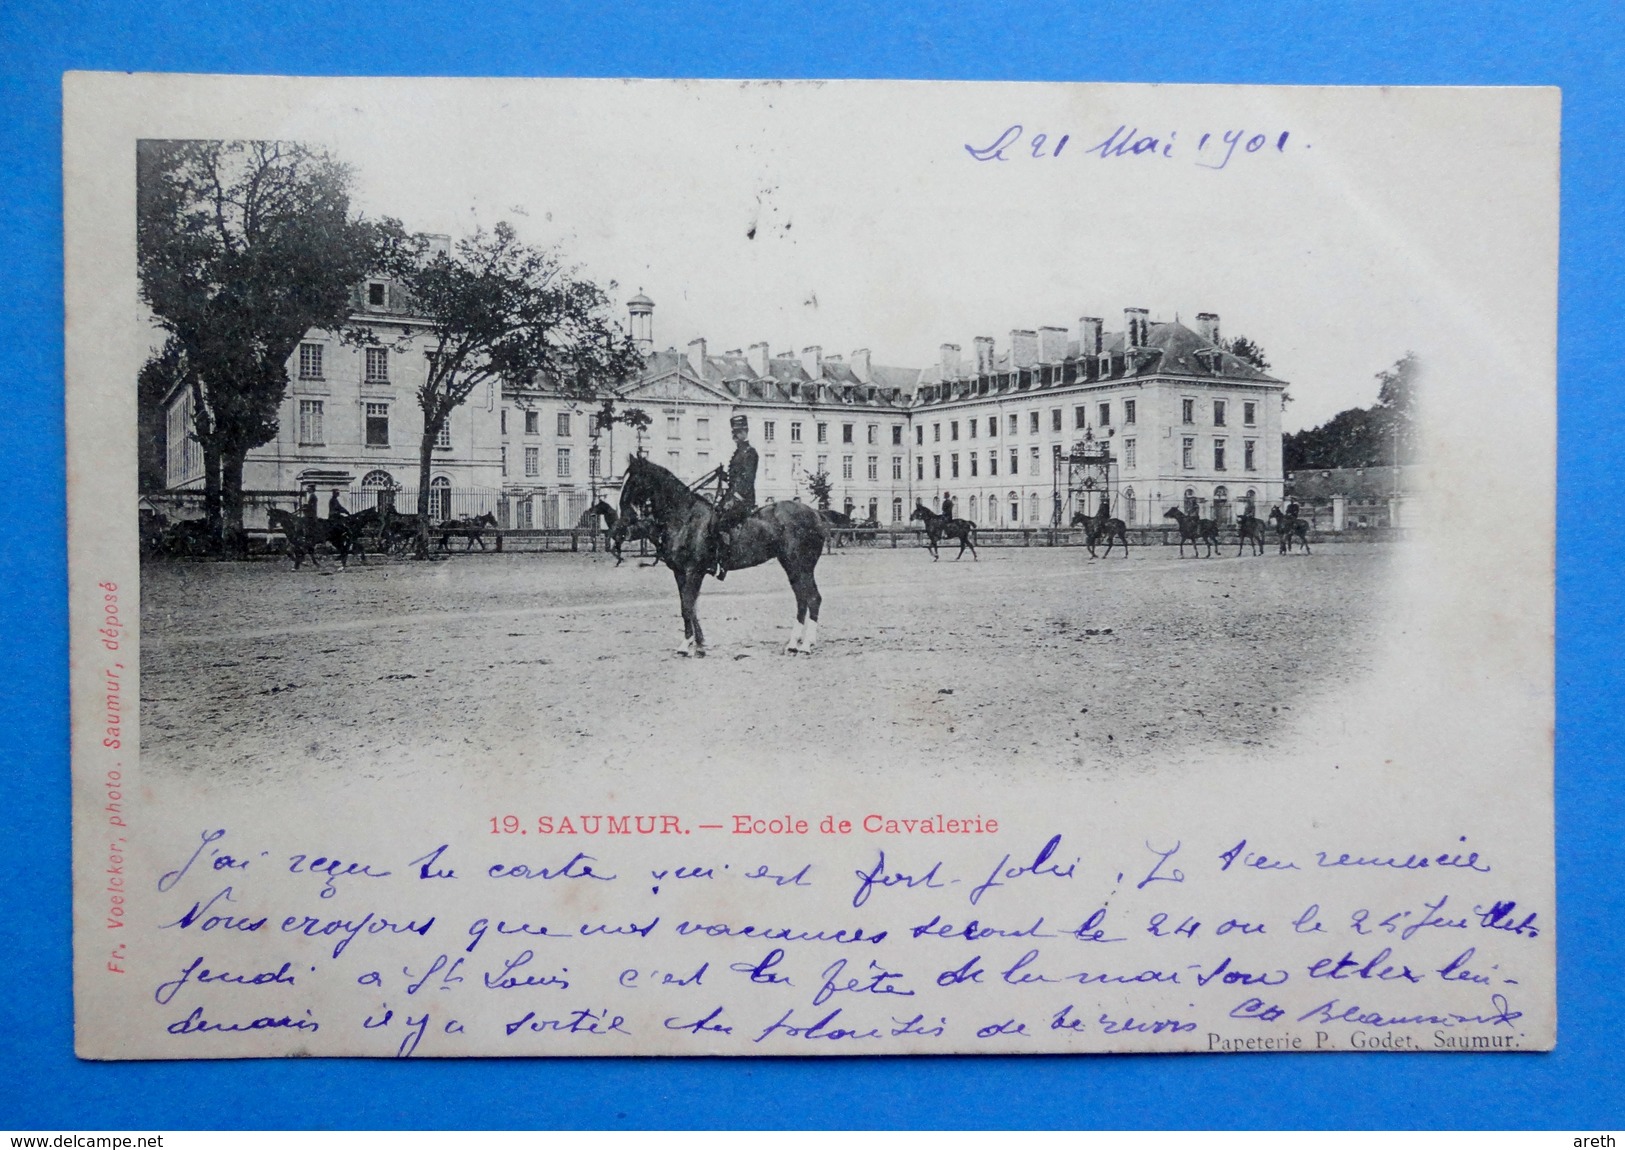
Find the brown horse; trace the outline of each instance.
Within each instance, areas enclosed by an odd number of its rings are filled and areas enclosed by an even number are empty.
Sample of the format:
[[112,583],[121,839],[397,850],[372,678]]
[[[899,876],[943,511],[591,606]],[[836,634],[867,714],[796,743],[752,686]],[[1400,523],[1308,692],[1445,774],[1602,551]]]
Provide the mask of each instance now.
[[1096,544],[1103,535],[1106,540],[1105,556],[1109,556],[1114,543],[1121,542],[1125,559],[1128,548],[1125,522],[1110,516],[1107,508],[1104,504],[1093,517],[1081,511],[1075,513],[1070,523],[1074,527],[1083,526],[1086,532],[1086,542],[1091,558],[1096,557]]
[[1246,549],[1249,542],[1254,546],[1254,556],[1263,554],[1266,530],[1264,521],[1248,513],[1243,513],[1237,521],[1238,537],[1238,557]]
[[267,512],[268,522],[272,529],[282,532],[288,541],[290,554],[296,570],[300,567],[304,558],[308,556],[315,567],[320,567],[316,549],[322,542],[331,545],[337,553],[342,567],[347,568],[347,560],[353,550],[365,564],[365,552],[362,540],[363,526],[347,516],[309,521],[302,515],[272,507]]
[[978,560],[975,545],[976,525],[968,520],[948,517],[934,512],[918,501],[916,507],[910,516],[910,521],[921,520],[924,524],[928,548],[935,562],[939,559],[938,544],[941,539],[957,539],[960,543],[960,549],[955,560],[961,559],[968,545],[974,561]]
[[1177,508],[1170,508],[1164,513],[1164,518],[1173,518],[1178,522],[1180,533],[1180,556],[1183,557],[1183,547],[1186,541],[1191,542],[1193,549],[1193,557],[1197,557],[1196,550],[1199,543],[1205,543],[1208,549],[1206,557],[1212,557],[1218,545],[1217,526],[1213,520],[1202,519],[1195,515],[1186,513]]
[[1279,554],[1287,554],[1291,549],[1291,542],[1295,538],[1307,554],[1311,553],[1308,545],[1307,536],[1310,524],[1305,520],[1297,517],[1290,518],[1278,507],[1274,507],[1268,515],[1268,519],[1275,524],[1279,537]]
[[642,457],[633,456],[621,492],[621,520],[651,521],[661,560],[675,573],[686,637],[681,653],[700,657],[706,653],[703,632],[697,613],[697,598],[704,579],[720,557],[729,571],[754,567],[776,558],[788,578],[797,602],[797,621],[785,654],[811,653],[815,645],[821,597],[813,574],[825,544],[827,526],[814,509],[795,502],[776,502],[760,507],[718,541],[711,530],[716,508],[672,473]]
[[498,522],[494,514],[488,512],[479,516],[447,520],[434,529],[440,533],[439,550],[449,552],[449,540],[455,536],[462,536],[467,539],[465,553],[471,550],[477,541],[483,552],[486,548],[482,535],[497,530]]

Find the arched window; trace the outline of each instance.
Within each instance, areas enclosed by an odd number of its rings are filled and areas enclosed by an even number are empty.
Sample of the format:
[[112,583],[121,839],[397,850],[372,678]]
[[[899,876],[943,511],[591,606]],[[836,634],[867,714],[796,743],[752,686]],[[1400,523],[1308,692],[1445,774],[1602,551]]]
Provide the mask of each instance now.
[[977,496],[974,494],[968,497],[964,514],[965,518],[973,522],[977,522]]
[[1029,522],[1036,524],[1041,523],[1040,496],[1035,492],[1030,494],[1029,503]]
[[1020,508],[1019,497],[1016,492],[1012,491],[1008,495],[1009,506],[1010,510],[1010,523],[1015,524],[1020,522]]
[[443,521],[451,518],[451,487],[449,479],[444,476],[436,476],[431,481],[429,513],[432,520]]
[[903,516],[903,500],[899,497],[892,499],[892,522],[897,523],[902,522]]
[[382,510],[387,507],[394,508],[395,483],[388,471],[374,470],[365,474],[361,481],[364,496],[356,510],[365,510],[369,505]]
[[1213,518],[1218,525],[1227,525],[1230,521],[1230,507],[1228,490],[1226,486],[1220,485],[1214,489],[1214,513]]
[[1122,517],[1128,525],[1136,524],[1137,516],[1137,503],[1133,488],[1126,488],[1122,495]]

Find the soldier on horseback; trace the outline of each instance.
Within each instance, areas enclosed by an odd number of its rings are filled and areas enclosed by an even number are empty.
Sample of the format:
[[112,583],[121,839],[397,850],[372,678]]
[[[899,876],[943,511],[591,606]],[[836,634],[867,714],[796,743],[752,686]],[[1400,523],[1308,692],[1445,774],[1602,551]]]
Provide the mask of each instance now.
[[328,502],[328,520],[334,520],[351,515],[341,502],[339,489],[335,488],[331,492],[330,498]]
[[941,516],[946,520],[952,520],[954,517],[954,502],[949,492],[944,492],[942,502]]
[[748,441],[748,418],[743,414],[734,414],[730,420],[731,434],[736,446],[723,474],[723,489],[712,518],[711,543],[716,560],[713,572],[719,582],[725,578],[726,533],[743,522],[756,508],[755,482],[758,466],[758,453]]

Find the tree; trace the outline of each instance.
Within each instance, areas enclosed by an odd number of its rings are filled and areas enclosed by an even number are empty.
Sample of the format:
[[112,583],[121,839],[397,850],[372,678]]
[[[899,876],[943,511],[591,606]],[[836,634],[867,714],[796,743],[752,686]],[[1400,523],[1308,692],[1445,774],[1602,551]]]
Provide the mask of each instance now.
[[242,468],[247,452],[273,439],[287,386],[287,362],[313,327],[367,339],[360,329],[348,328],[352,289],[398,245],[400,227],[391,220],[373,224],[350,212],[350,170],[323,151],[281,141],[143,140],[137,146],[137,251],[141,296],[169,338],[152,371],[184,362],[194,406],[193,434],[203,450],[206,511],[214,539],[239,548],[242,543]]
[[1355,468],[1396,465],[1414,461],[1416,444],[1414,397],[1418,364],[1414,353],[1409,353],[1376,377],[1380,384],[1377,404],[1369,408],[1353,408],[1342,411],[1320,426],[1283,436],[1283,465],[1285,470]]
[[415,311],[428,322],[425,338],[429,366],[416,397],[424,418],[419,460],[418,557],[428,555],[431,471],[434,446],[451,413],[482,384],[504,381],[538,381],[564,395],[590,399],[641,370],[643,358],[634,341],[610,318],[607,292],[563,263],[557,252],[525,246],[510,225],[503,221],[488,232],[482,228],[457,244],[454,251],[416,260],[402,277]]
[[806,481],[808,489],[814,498],[819,509],[825,511],[829,510],[833,487],[832,477],[823,469],[816,472],[808,474]]
[[1262,347],[1247,337],[1239,335],[1225,341],[1221,341],[1221,345],[1225,351],[1248,363],[1261,372],[1268,372],[1271,366]]
[[[1225,341],[1221,341],[1221,346],[1225,351],[1255,368],[1259,371],[1267,374],[1272,369],[1263,347],[1242,334]],[[1289,389],[1284,389],[1281,395],[1282,407],[1291,403],[1293,398]]]
[[1415,353],[1408,352],[1390,368],[1376,375],[1380,383],[1377,410],[1382,416],[1389,442],[1386,460],[1395,466],[1414,461],[1418,444],[1415,413],[1416,388],[1420,367]]

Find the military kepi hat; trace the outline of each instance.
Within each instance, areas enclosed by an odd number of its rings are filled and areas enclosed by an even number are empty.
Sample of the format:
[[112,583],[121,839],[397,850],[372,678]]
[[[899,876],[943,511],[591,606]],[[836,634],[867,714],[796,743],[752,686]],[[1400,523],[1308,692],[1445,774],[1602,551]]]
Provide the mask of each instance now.
[[734,414],[730,420],[730,425],[731,429],[743,429],[748,430],[748,419],[746,415],[742,414]]

